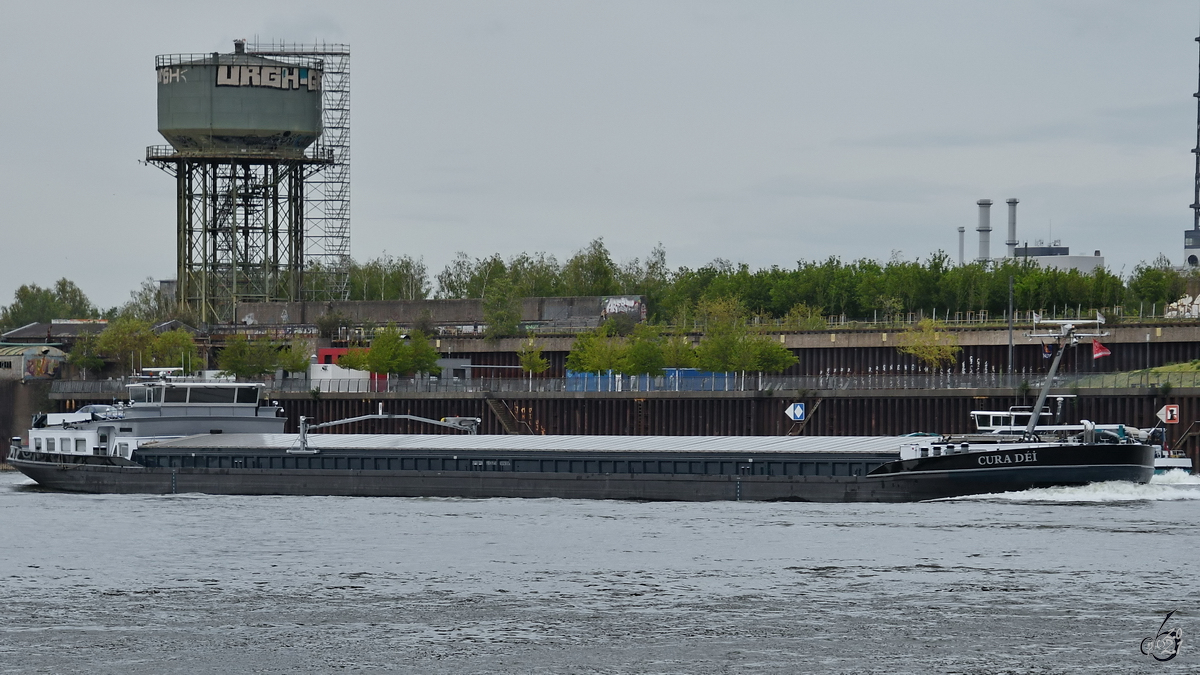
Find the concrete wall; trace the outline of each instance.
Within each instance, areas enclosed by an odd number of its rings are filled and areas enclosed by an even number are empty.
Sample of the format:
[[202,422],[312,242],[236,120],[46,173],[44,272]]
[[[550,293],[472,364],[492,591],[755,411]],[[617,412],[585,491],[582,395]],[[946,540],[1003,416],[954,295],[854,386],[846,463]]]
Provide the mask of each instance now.
[[[412,325],[427,311],[434,323],[440,325],[470,325],[483,323],[483,302],[479,299],[454,299],[450,300],[409,300],[379,301],[239,303],[236,316],[239,323],[252,323],[260,325],[313,323],[327,313],[336,312],[346,317],[353,323],[367,323],[384,324],[392,322],[402,325]],[[522,300],[522,322],[567,322],[578,319],[599,319],[605,307],[605,295],[549,298],[526,298]]]

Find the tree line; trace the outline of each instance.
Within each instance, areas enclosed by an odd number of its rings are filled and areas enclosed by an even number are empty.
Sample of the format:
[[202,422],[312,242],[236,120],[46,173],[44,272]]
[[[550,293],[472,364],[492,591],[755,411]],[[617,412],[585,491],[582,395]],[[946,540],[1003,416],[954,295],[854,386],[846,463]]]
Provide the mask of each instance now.
[[[884,263],[867,258],[847,262],[835,257],[756,269],[719,258],[699,268],[668,266],[664,247],[656,245],[646,257],[616,263],[602,239],[595,239],[562,263],[546,252],[473,257],[461,252],[433,278],[421,258],[385,255],[362,263],[351,262],[349,290],[351,300],[416,300],[432,298],[479,298],[497,321],[507,325],[519,320],[519,297],[601,296],[626,294],[646,296],[649,321],[662,324],[686,323],[698,317],[700,301],[734,299],[751,318],[785,321],[802,328],[825,316],[844,316],[851,320],[883,321],[913,313],[946,317],[959,313],[985,311],[996,317],[1006,312],[1011,278],[1014,304],[1019,311],[1069,308],[1085,310],[1123,306],[1128,312],[1160,310],[1183,295],[1195,273],[1176,270],[1165,257],[1137,265],[1127,279],[1102,268],[1090,273],[1044,268],[1023,259],[1006,259],[996,264],[953,264],[945,253],[937,252],[924,259],[904,260],[897,256]],[[172,305],[159,294],[157,282],[147,278],[125,304],[102,311],[72,281],[62,278],[46,289],[32,283],[18,288],[11,304],[0,309],[0,330],[7,331],[29,323],[60,318],[135,318],[154,322],[174,318],[196,325],[185,308]]]

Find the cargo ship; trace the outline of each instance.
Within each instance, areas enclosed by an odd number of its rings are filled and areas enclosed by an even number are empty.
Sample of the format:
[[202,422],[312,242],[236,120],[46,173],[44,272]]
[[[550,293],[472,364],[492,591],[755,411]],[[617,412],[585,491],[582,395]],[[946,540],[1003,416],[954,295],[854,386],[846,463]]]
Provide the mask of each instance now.
[[372,419],[414,419],[409,416],[382,413],[314,426],[302,419],[300,433],[282,433],[285,419],[277,406],[261,404],[256,386],[172,381],[132,384],[129,405],[54,423],[48,418],[35,420],[27,445],[12,444],[9,462],[44,488],[93,493],[177,493],[439,497],[541,497],[652,500],[778,500],[835,502],[858,501],[912,501],[1112,480],[1147,482],[1154,471],[1153,448],[1130,439],[1086,436],[1044,442],[1001,437],[696,437],[572,436],[495,436],[474,434],[477,417],[426,421],[459,430],[457,434],[315,434],[319,428]]
[[[460,417],[431,420],[384,413],[316,424],[301,416],[298,433],[283,433],[284,417],[278,405],[263,405],[258,385],[182,381],[166,377],[130,385],[130,404],[70,419],[36,418],[26,446],[14,438],[9,463],[45,488],[94,493],[180,493],[426,497],[509,497],[650,500],[762,500],[836,502],[904,502],[1107,481],[1148,482],[1154,473],[1155,449],[1131,435],[1110,433],[1085,420],[1074,433],[1042,439],[1035,430],[1061,349],[1025,430],[964,436],[858,437],[746,437],[477,435],[478,418]],[[322,429],[365,420],[415,419],[454,430],[452,434],[313,434]]]

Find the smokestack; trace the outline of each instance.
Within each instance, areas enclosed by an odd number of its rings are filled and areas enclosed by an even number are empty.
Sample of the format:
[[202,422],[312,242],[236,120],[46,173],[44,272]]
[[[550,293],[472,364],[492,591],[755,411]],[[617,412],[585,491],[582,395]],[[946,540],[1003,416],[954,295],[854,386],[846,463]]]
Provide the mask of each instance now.
[[1008,204],[1008,237],[1006,243],[1008,249],[1007,256],[1010,258],[1016,258],[1016,249],[1018,244],[1016,236],[1016,211],[1019,200],[1015,198],[1009,198],[1006,203]]
[[979,223],[977,227],[977,232],[979,232],[979,251],[978,262],[987,262],[990,258],[990,234],[991,230],[990,221],[990,208],[993,202],[989,199],[982,199],[977,201],[980,208],[979,213]]
[[964,264],[965,260],[965,227],[960,226],[957,228],[958,236],[958,263],[960,266]]

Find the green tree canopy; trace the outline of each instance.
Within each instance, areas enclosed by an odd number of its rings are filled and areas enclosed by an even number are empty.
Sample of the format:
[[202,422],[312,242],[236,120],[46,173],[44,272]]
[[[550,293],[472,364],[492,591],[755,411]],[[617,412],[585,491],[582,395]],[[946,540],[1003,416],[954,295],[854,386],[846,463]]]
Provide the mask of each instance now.
[[99,337],[97,333],[83,332],[77,336],[75,343],[67,356],[67,362],[81,370],[86,380],[88,370],[99,370],[104,366],[104,361],[100,354],[98,345]]
[[238,334],[227,340],[225,346],[217,356],[217,364],[223,374],[235,377],[240,380],[256,378],[273,373],[278,368],[279,356],[277,348],[268,340],[259,338],[251,340],[244,335]]
[[129,317],[124,317],[110,321],[107,327],[99,334],[96,346],[100,354],[116,361],[123,372],[132,373],[136,367],[148,367],[153,365],[152,348],[157,339],[148,321]]
[[176,329],[159,334],[150,347],[151,361],[154,367],[181,367],[187,372],[193,372],[202,368],[204,364],[199,361],[198,350],[193,336],[189,331],[182,329]]
[[14,300],[12,304],[0,310],[0,330],[10,330],[33,323],[47,323],[55,319],[77,319],[95,318],[100,315],[83,292],[70,280],[61,278],[51,288],[43,288],[35,284],[21,285],[14,294]]
[[961,348],[958,343],[956,334],[945,332],[945,325],[930,318],[925,318],[899,336],[897,349],[900,353],[912,355],[920,362],[932,368],[938,368],[955,363]]

